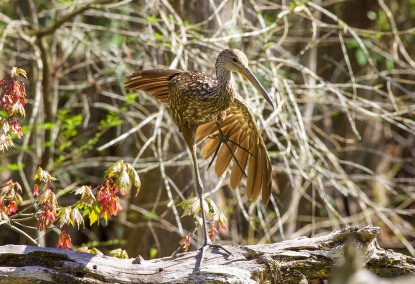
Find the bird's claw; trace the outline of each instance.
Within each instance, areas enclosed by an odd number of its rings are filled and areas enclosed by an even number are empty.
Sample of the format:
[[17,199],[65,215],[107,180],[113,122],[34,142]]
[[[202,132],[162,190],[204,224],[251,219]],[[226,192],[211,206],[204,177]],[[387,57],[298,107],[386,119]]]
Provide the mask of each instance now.
[[202,266],[204,260],[205,254],[205,252],[208,247],[212,248],[221,249],[227,253],[229,257],[231,255],[233,256],[232,252],[231,252],[219,244],[205,243],[199,250],[199,255],[198,253],[196,265],[197,270],[201,270],[200,269]]

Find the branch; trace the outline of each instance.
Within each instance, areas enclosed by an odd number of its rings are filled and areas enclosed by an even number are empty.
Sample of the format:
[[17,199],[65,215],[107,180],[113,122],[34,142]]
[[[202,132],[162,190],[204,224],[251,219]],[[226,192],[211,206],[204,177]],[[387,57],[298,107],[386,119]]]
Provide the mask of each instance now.
[[100,5],[112,2],[114,0],[101,0],[94,3],[90,3],[77,9],[76,9],[69,13],[64,15],[60,18],[55,21],[52,25],[45,28],[38,29],[28,33],[35,36],[38,38],[52,34],[65,23],[69,21],[76,16],[83,13],[84,12],[89,9],[94,8],[98,8]]
[[333,232],[324,236],[313,238],[300,238],[273,244],[242,247],[238,246],[226,246],[234,255],[230,256],[217,251],[209,252],[205,256],[205,261],[199,272],[195,268],[195,257],[198,252],[192,252],[180,254],[176,258],[168,257],[151,260],[129,259],[119,259],[111,257],[57,249],[17,245],[8,245],[0,247],[0,279],[7,279],[14,283],[26,283],[42,281],[49,282],[74,283],[184,283],[193,283],[207,281],[242,283],[251,283],[269,281],[273,283],[298,283],[305,280],[332,278],[335,264],[344,259],[344,249],[348,244],[361,249],[365,258],[366,270],[359,270],[368,273],[372,277],[377,277],[368,271],[373,272],[382,277],[395,277],[403,275],[415,274],[415,259],[411,257],[380,248],[375,240],[380,228],[368,226],[361,229],[355,228],[349,228]]

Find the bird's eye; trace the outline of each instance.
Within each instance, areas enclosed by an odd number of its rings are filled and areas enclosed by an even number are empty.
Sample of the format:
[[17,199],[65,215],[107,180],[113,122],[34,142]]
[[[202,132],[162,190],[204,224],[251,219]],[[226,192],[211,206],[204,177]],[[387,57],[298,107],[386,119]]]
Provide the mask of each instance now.
[[234,57],[233,59],[232,57],[232,61],[236,63],[237,61],[238,63],[238,59]]

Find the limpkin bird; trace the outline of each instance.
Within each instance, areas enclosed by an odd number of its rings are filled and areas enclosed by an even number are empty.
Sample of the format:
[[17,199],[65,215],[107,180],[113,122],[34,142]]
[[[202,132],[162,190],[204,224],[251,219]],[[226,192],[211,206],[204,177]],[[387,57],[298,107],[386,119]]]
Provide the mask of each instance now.
[[[230,177],[230,185],[233,190],[240,184],[242,177],[246,175],[246,192],[248,199],[255,201],[262,191],[262,199],[265,204],[269,202],[271,191],[271,180],[272,170],[269,158],[264,143],[252,114],[242,99],[236,91],[232,72],[240,73],[253,84],[272,107],[272,102],[264,88],[249,69],[247,56],[241,51],[236,49],[225,49],[218,55],[215,66],[216,70],[216,77],[197,71],[185,71],[169,69],[157,69],[141,71],[132,74],[126,83],[126,88],[134,90],[141,90],[170,107],[174,119],[178,126],[191,153],[196,179],[197,192],[200,199],[204,236],[204,244],[201,250],[202,261],[204,250],[207,246],[213,246],[208,236],[203,199],[204,188],[201,181],[196,153],[196,143],[207,137],[202,148],[202,156],[206,159],[212,155],[216,156],[215,172],[220,177],[228,167],[232,159],[234,160]],[[247,175],[244,171],[248,167]]]

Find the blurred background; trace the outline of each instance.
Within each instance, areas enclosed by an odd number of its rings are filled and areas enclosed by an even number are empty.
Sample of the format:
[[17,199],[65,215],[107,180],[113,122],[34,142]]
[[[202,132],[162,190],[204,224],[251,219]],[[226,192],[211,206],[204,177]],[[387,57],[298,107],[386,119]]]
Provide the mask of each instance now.
[[[132,164],[140,175],[142,186],[137,198],[135,192],[121,200],[124,210],[107,223],[69,230],[74,246],[94,246],[102,251],[122,247],[132,258],[139,254],[146,258],[170,255],[179,245],[179,239],[195,228],[193,217],[183,217],[179,203],[195,194],[191,160],[183,139],[167,109],[145,94],[131,93],[122,86],[132,71],[153,68],[169,68],[204,71],[214,74],[214,63],[219,52],[228,47],[241,49],[248,55],[251,68],[269,93],[276,106],[274,112],[250,84],[236,76],[237,87],[256,117],[273,164],[273,195],[267,208],[259,201],[252,203],[247,201],[243,185],[233,193],[229,186],[229,173],[217,178],[212,170],[207,170],[208,161],[200,161],[205,188],[229,221],[227,232],[222,230],[220,243],[239,245],[276,242],[303,236],[315,236],[349,226],[375,225],[382,227],[378,240],[382,247],[394,249],[414,256],[415,149],[414,145],[415,75],[415,1],[353,0],[318,1],[214,0],[70,1],[0,0],[0,77],[16,65],[28,72],[26,114],[23,139],[14,139],[16,147],[0,155],[0,184],[12,178],[23,186],[24,205],[29,203],[36,169],[40,166],[59,179],[52,186],[59,196],[60,206],[72,205],[77,199],[72,192],[83,185],[95,185],[102,182],[105,169],[119,159]],[[59,235],[52,227],[45,236],[29,223],[20,228],[42,245],[54,246]],[[29,244],[26,237],[3,226],[0,231],[0,244]],[[113,140],[113,146],[99,148]]]

